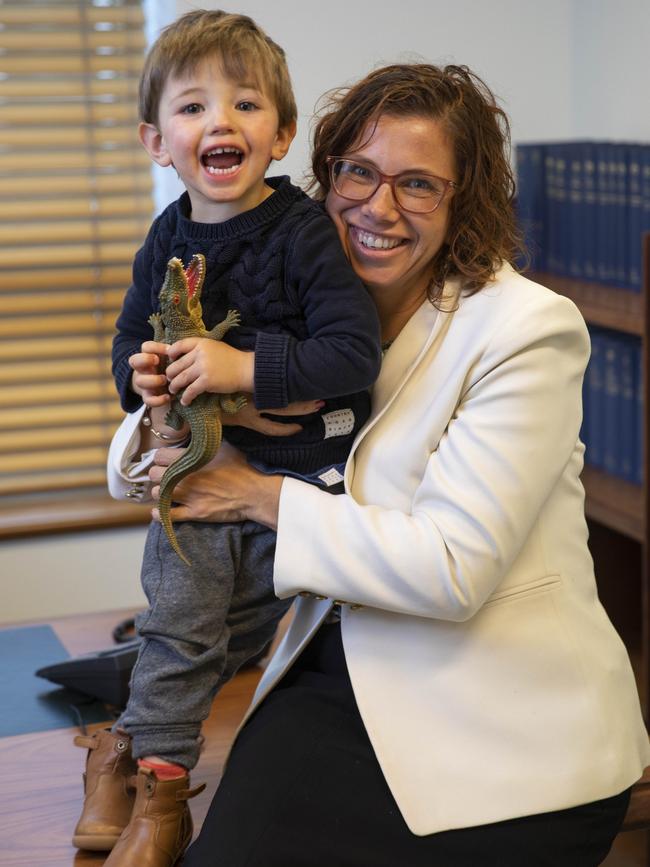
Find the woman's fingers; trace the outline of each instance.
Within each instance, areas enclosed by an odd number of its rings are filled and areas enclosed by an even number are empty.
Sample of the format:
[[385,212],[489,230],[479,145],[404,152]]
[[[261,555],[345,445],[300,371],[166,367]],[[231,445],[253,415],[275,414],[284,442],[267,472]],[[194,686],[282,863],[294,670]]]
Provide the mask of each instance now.
[[324,406],[325,401],[321,400],[310,400],[308,401],[300,401],[294,402],[283,408],[270,409],[264,410],[259,410],[259,412],[279,416],[297,416],[310,414],[316,412]]

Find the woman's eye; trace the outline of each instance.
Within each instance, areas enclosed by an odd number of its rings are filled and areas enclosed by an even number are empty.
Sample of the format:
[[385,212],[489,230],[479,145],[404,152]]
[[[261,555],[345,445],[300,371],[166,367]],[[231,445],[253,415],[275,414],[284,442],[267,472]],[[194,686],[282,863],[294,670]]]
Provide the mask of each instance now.
[[182,108],[182,113],[189,114],[194,114],[198,113],[202,110],[202,106],[197,103],[192,103],[187,105]]
[[439,196],[445,193],[445,184],[433,177],[413,176],[401,179],[400,186],[408,193],[417,196]]
[[372,176],[372,170],[365,166],[359,164],[344,162],[341,168],[340,174],[352,180],[361,181],[368,181]]
[[257,106],[252,102],[248,100],[241,100],[237,105],[238,110],[246,112],[255,110]]

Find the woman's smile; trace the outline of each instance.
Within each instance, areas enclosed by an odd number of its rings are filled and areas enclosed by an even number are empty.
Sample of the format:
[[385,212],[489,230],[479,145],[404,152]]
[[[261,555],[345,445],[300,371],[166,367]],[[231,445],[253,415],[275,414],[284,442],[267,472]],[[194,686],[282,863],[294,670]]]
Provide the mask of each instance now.
[[349,231],[352,239],[365,250],[375,252],[392,251],[397,247],[402,245],[408,243],[406,239],[376,233],[350,224]]

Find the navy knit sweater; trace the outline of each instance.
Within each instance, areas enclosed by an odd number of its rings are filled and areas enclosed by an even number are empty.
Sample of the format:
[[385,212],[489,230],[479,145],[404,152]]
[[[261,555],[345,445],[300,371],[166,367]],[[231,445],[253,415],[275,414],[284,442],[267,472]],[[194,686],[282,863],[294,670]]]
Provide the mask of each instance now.
[[379,371],[381,359],[379,323],[373,301],[345,258],[335,228],[321,207],[284,177],[266,180],[275,192],[257,207],[222,223],[198,223],[190,220],[190,201],[186,192],[157,217],[134,261],[133,282],[126,295],[113,344],[113,371],[124,411],[133,411],[141,405],[141,398],[130,389],[131,371],[127,360],[153,335],[147,317],[158,308],[158,296],[169,258],[176,256],[186,264],[195,252],[206,257],[206,275],[201,299],[204,321],[208,330],[224,318],[229,308],[239,310],[242,325],[229,331],[224,340],[241,350],[255,350],[254,403],[259,409],[279,408],[298,400],[325,399],[325,406],[317,413],[296,418],[304,430],[290,437],[272,438],[242,427],[225,426],[224,437],[254,459],[305,474],[346,460],[354,436],[369,415],[368,391]]

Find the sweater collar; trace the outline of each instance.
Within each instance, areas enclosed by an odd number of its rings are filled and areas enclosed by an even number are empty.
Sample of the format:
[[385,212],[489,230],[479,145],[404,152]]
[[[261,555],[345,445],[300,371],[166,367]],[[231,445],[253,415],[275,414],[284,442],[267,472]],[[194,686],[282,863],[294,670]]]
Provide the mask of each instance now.
[[185,237],[194,239],[227,240],[258,230],[267,224],[274,222],[299,198],[305,195],[300,189],[292,184],[288,175],[264,179],[274,192],[259,205],[228,220],[218,223],[203,223],[192,221],[189,217],[191,210],[189,195],[185,191],[177,201],[178,224]]

